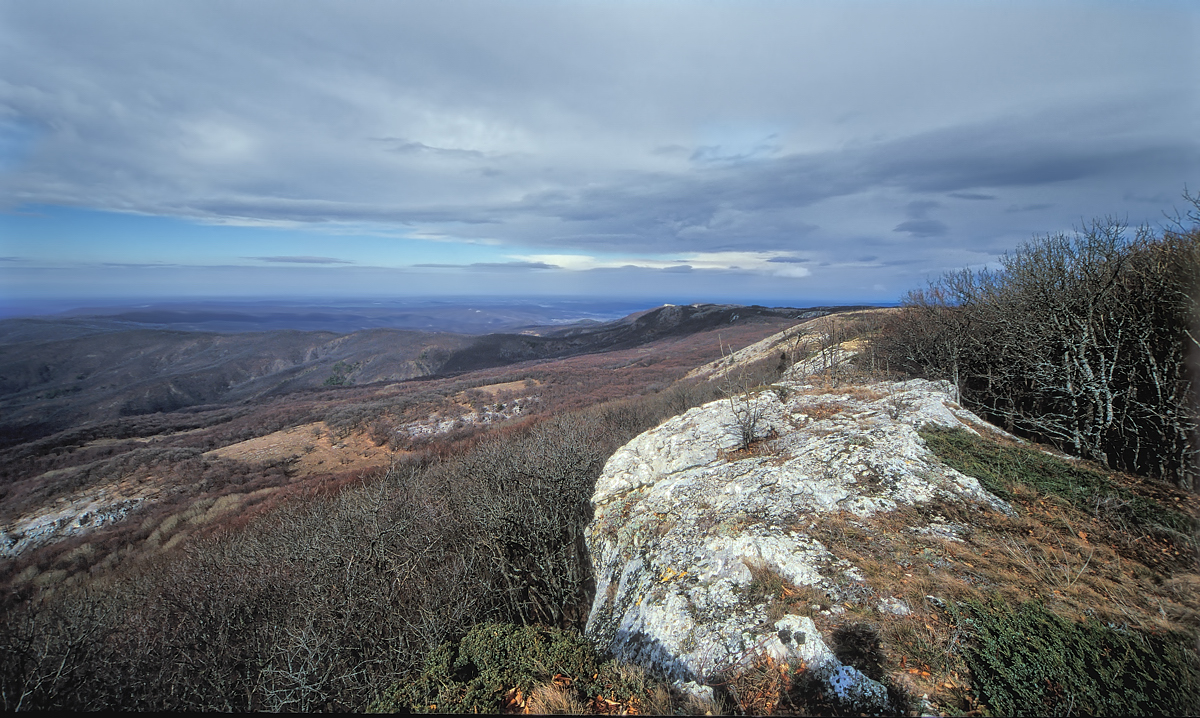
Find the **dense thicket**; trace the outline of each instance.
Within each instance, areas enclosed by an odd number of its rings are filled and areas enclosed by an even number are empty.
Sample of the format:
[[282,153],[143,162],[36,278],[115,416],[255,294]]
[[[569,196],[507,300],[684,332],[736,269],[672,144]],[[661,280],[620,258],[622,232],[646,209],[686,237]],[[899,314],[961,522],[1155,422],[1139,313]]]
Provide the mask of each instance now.
[[876,343],[876,350],[895,368],[954,381],[964,402],[1010,429],[1113,468],[1164,478],[1190,488],[1197,484],[1197,440],[1196,379],[1188,365],[1198,352],[1197,312],[1200,281],[1200,203],[1189,197],[1197,209],[1175,227],[1158,233],[1144,227],[1131,233],[1125,224],[1112,218],[1095,221],[1071,235],[1057,234],[1041,237],[1000,258],[1000,269],[949,273],[924,290],[911,291]]
[[582,629],[591,599],[591,572],[581,534],[590,518],[590,495],[605,460],[618,446],[667,417],[715,397],[711,386],[682,384],[670,390],[572,412],[482,440],[456,459],[428,464],[398,467],[360,486],[286,505],[222,536],[191,540],[176,550],[80,584],[7,597],[0,609],[0,709],[362,710],[385,689],[419,666],[429,651],[486,620]]

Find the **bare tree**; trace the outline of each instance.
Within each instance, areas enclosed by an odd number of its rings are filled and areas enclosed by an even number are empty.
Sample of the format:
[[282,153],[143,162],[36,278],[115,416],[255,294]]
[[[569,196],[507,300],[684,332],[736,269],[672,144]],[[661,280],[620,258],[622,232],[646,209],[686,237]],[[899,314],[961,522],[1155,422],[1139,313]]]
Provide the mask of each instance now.
[[1195,323],[1200,266],[1200,228],[1169,230],[1157,235],[1145,226],[1131,232],[1124,222],[1112,217],[1094,221],[1072,235],[1058,234],[1038,238],[1000,258],[1000,271],[956,272],[907,297],[901,310],[883,331],[876,345],[893,365],[921,374],[949,379],[959,387],[961,397],[1010,429],[1051,442],[1063,449],[1113,467],[1165,477],[1190,487],[1196,479],[1197,427],[1194,378],[1187,370],[1188,355],[1197,353]]

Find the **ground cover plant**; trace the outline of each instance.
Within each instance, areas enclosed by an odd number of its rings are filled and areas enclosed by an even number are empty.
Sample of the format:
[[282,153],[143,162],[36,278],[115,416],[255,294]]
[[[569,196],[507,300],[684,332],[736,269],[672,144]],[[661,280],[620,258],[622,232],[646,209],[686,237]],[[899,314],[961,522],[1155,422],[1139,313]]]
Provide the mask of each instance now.
[[1200,690],[1200,666],[1196,660],[1193,638],[1180,632],[1151,633],[1101,623],[1092,617],[1077,622],[1057,615],[1033,600],[1014,608],[999,600],[988,603],[970,601],[949,606],[956,622],[971,634],[962,653],[972,674],[975,691],[993,713],[1003,715],[1018,714],[1120,716],[1185,715],[1195,710]]
[[1084,465],[1059,459],[1038,448],[1013,442],[1003,443],[988,440],[961,430],[949,430],[929,426],[919,433],[944,463],[979,480],[988,490],[1010,500],[1019,486],[1045,494],[1061,497],[1077,509],[1099,513],[1130,528],[1165,531],[1186,540],[1198,528],[1193,518],[1115,483],[1102,472]]
[[577,632],[551,628],[485,622],[471,629],[461,640],[444,643],[429,653],[417,678],[395,685],[369,707],[372,712],[496,713],[505,712],[627,712],[633,714],[659,714],[671,712],[672,704],[685,702],[672,696],[670,686],[636,668],[617,664],[598,655],[592,643]]

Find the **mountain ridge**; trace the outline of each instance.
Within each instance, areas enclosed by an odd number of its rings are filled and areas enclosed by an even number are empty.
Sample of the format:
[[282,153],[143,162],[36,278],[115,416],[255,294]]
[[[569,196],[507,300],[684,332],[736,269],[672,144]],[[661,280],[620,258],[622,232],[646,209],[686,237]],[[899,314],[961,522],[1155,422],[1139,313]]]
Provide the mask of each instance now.
[[636,347],[666,336],[683,336],[733,322],[790,321],[800,314],[837,312],[840,308],[778,309],[732,305],[693,305],[683,308],[666,305],[612,322],[570,328],[548,327],[531,328],[525,333],[471,335],[385,328],[365,329],[343,334],[289,329],[228,334],[167,329],[126,328],[102,318],[0,320],[0,411],[5,417],[0,426],[0,447],[82,421],[176,410],[197,405],[234,402],[331,385],[356,385],[450,375],[531,360],[548,359]]

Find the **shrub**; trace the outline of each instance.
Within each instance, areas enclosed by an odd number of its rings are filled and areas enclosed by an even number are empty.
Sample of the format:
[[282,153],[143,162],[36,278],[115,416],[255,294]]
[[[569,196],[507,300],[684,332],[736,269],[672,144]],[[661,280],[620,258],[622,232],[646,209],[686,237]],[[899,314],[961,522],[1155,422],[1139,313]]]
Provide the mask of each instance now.
[[474,627],[457,644],[445,643],[430,653],[418,678],[402,686],[391,696],[373,704],[372,709],[386,712],[409,710],[418,712],[497,713],[502,709],[505,692],[515,688],[527,696],[537,684],[550,682],[556,675],[567,677],[572,683],[582,687],[589,684],[598,673],[599,664],[591,644],[575,632],[530,626],[520,627],[509,624],[487,623]]
[[[52,568],[60,547],[44,561],[13,567],[22,579],[15,590],[0,595],[0,708],[13,709],[254,711],[361,710],[401,676],[419,675],[428,652],[486,622],[582,627],[592,598],[591,568],[583,541],[595,479],[612,450],[664,418],[714,397],[710,386],[691,383],[541,420],[536,417],[450,442],[443,436],[409,462],[355,485],[294,483],[235,526],[215,520],[171,554],[126,560],[91,578]],[[254,413],[199,417],[213,429],[178,437],[187,447],[146,447],[136,442],[119,458],[81,450],[88,461],[68,465],[42,451],[19,455],[24,467],[62,468],[63,483],[98,480],[108,471],[167,472],[194,491],[237,493],[286,482],[286,466],[246,465],[202,455],[204,449],[276,430],[278,421],[319,419],[318,406],[274,407],[269,415]],[[366,400],[329,414],[331,433],[345,432],[365,422],[396,423],[422,408],[421,401],[444,402],[443,393],[416,393]],[[550,667],[595,660],[571,632],[514,628],[501,648],[549,656]],[[129,524],[128,536],[165,542],[187,522],[182,514],[197,497],[185,491],[160,504],[155,512]],[[608,699],[619,694],[649,700],[650,683],[634,671],[602,668],[587,675]],[[463,655],[472,667],[487,664],[490,649],[478,640],[454,645],[451,665]],[[73,554],[70,566],[117,554],[90,536],[95,548]],[[46,451],[60,448],[71,435],[44,441]],[[612,393],[628,394],[627,384],[613,383]],[[435,666],[445,652],[428,655]]]
[[1185,487],[1196,482],[1200,435],[1195,407],[1197,378],[1188,374],[1188,355],[1200,351],[1196,323],[1200,310],[1200,197],[1186,196],[1198,209],[1188,217],[1196,224],[1156,233],[1142,226],[1129,238],[1126,225],[1115,219],[1096,220],[1073,235],[1058,234],[1037,238],[1000,258],[1001,271],[948,273],[925,290],[911,291],[875,342],[878,353],[890,367],[953,381],[958,386],[962,400],[1010,429],[1111,467],[1172,480]]
[[471,629],[460,641],[444,643],[429,653],[418,677],[394,686],[368,708],[372,712],[417,712],[488,713],[511,712],[526,697],[532,697],[527,708],[556,707],[579,709],[600,699],[610,711],[614,706],[663,712],[672,708],[668,687],[637,668],[601,660],[591,642],[575,631],[497,623],[483,623]]
[[989,604],[970,601],[949,608],[957,624],[970,634],[963,656],[971,671],[974,690],[992,713],[1002,715],[1184,715],[1193,713],[1200,702],[1200,666],[1186,636],[1168,633],[1149,633],[1103,624],[1092,619],[1074,623],[1047,610],[1039,603],[1030,602],[1013,609],[999,599]]

